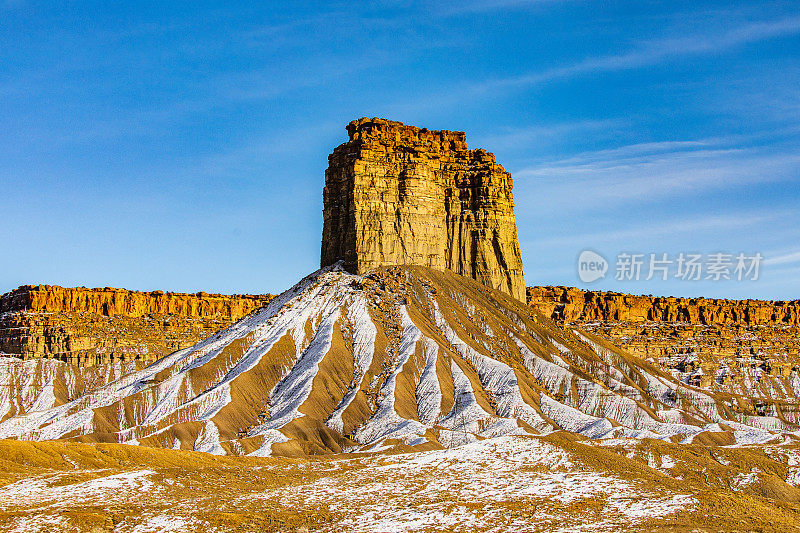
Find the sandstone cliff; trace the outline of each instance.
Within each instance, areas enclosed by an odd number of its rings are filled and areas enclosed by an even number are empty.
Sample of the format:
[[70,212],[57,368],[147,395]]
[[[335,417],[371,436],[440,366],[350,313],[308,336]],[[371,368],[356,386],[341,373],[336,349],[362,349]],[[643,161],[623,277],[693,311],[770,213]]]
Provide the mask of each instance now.
[[800,301],[727,300],[723,299],[660,297],[632,295],[613,292],[587,291],[572,287],[546,286],[527,288],[527,297],[529,304],[547,316],[570,322],[598,320],[642,322],[646,321],[677,322],[706,325],[721,324],[753,325],[764,324],[800,325]]
[[574,324],[605,337],[634,355],[657,362],[663,367],[680,372],[688,382],[707,388],[716,388],[752,396],[779,397],[783,395],[779,390],[763,389],[765,374],[789,379],[800,366],[800,301],[725,300],[720,299],[661,297],[630,295],[613,292],[587,291],[571,287],[548,286],[527,288],[528,303],[531,307],[562,324]]
[[382,265],[403,264],[429,266],[440,270],[447,269],[472,278],[524,301],[525,291],[522,263],[513,208],[513,178],[495,160],[494,155],[481,149],[468,150],[464,132],[433,131],[379,118],[363,118],[351,122],[347,127],[349,141],[337,147],[329,157],[329,166],[325,174],[324,203],[324,224],[321,255],[322,267],[343,259],[347,269],[358,274]]
[[44,357],[84,364],[93,364],[124,360],[152,361],[175,350],[189,346],[266,304],[271,299],[270,295],[250,295],[186,294],[157,291],[143,292],[112,288],[92,289],[40,285],[20,287],[0,297],[0,352],[28,359]]

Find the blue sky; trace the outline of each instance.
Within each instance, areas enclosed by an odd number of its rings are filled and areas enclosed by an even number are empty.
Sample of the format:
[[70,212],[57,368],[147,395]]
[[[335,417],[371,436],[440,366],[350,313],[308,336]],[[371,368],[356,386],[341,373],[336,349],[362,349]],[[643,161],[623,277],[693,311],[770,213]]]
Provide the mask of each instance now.
[[[2,214],[0,292],[28,283],[241,293],[279,292],[318,266],[321,229],[321,195],[328,152],[346,139],[345,123],[361,116],[381,116],[424,127],[466,131],[469,146],[490,149],[514,176],[517,221],[528,284],[560,284],[661,295],[800,299],[800,2],[659,2],[499,1],[335,3],[91,2],[56,3],[0,0],[0,210]],[[614,262],[619,253],[760,253],[765,257],[759,281],[614,280]],[[584,248],[601,253],[613,264],[606,278],[587,285],[577,278],[576,258]]]

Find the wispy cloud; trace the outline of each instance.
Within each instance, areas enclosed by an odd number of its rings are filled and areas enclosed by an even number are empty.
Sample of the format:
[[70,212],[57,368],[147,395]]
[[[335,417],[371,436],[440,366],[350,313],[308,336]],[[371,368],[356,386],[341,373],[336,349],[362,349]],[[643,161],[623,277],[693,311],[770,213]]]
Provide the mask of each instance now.
[[595,136],[600,134],[609,135],[625,122],[617,119],[609,119],[607,120],[582,120],[552,123],[518,128],[506,128],[497,133],[479,136],[474,139],[469,139],[470,143],[489,148],[493,151],[512,150],[528,147],[533,144],[540,146],[545,142],[562,140],[569,137],[591,134]]
[[221,179],[244,179],[264,169],[266,164],[280,158],[294,159],[300,155],[309,156],[320,151],[319,145],[333,132],[340,133],[339,138],[344,137],[342,124],[332,121],[323,121],[292,128],[254,139],[228,150],[208,155],[201,160],[199,165],[188,174],[195,172]]
[[800,33],[800,17],[791,17],[777,20],[751,23],[714,34],[696,34],[681,36],[674,36],[643,42],[629,51],[621,53],[587,58],[572,64],[518,76],[492,80],[475,88],[485,91],[496,90],[506,87],[524,87],[583,75],[631,69],[655,65],[673,58],[713,53],[739,46],[768,39]]
[[422,100],[418,98],[410,102],[400,102],[389,108],[402,112],[422,112],[460,105],[466,101],[471,102],[481,98],[496,98],[510,91],[522,90],[555,82],[586,76],[655,66],[670,61],[722,52],[737,47],[770,39],[800,34],[800,17],[789,17],[766,21],[752,22],[713,32],[704,31],[678,35],[671,35],[636,43],[629,50],[600,56],[592,56],[566,64],[516,75],[484,80],[476,83],[464,83],[444,88],[439,94],[430,93]]
[[720,140],[709,139],[697,141],[677,141],[637,144],[611,149],[584,153],[570,158],[512,171],[518,183],[518,199],[535,203],[537,198],[562,199],[548,205],[561,209],[580,204],[575,199],[582,199],[591,203],[603,202],[606,206],[635,199],[639,202],[651,201],[671,196],[686,196],[705,191],[738,188],[773,181],[777,182],[796,178],[800,170],[800,155],[794,151],[730,146]]
[[779,264],[787,264],[800,262],[800,251],[798,251],[772,257],[768,257],[764,262],[766,264],[776,265]]
[[467,1],[453,2],[442,8],[441,14],[446,15],[456,15],[476,13],[502,10],[523,9],[550,4],[559,3],[563,3],[572,0],[469,0]]
[[688,216],[683,220],[660,220],[647,223],[639,223],[635,226],[617,230],[590,232],[565,236],[546,237],[541,239],[528,240],[526,244],[535,248],[551,246],[570,246],[605,245],[632,241],[640,239],[653,239],[663,236],[667,236],[704,233],[718,231],[731,231],[760,226],[787,216],[788,212],[771,210],[767,212],[738,213],[734,215],[712,215],[701,217],[694,217]]

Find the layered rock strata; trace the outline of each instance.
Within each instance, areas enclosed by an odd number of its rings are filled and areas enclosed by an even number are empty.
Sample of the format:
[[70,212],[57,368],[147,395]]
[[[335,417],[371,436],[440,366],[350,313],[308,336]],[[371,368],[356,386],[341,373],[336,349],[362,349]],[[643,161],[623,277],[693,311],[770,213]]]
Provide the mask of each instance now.
[[775,397],[783,395],[765,386],[767,376],[791,380],[800,366],[800,301],[725,300],[720,299],[661,297],[630,295],[613,292],[587,291],[571,287],[548,286],[527,288],[528,303],[531,307],[562,324],[573,324],[604,336],[634,355],[657,362],[663,367],[679,372],[687,381],[705,388],[716,388],[753,396]]
[[200,293],[188,294],[157,291],[143,292],[111,288],[67,288],[45,285],[23,286],[0,297],[0,352],[28,359],[45,357],[81,364],[94,364],[118,361],[153,361],[173,351],[193,344],[266,304],[272,295],[224,295]]
[[573,287],[543,286],[527,288],[528,302],[545,315],[569,322],[594,320],[640,322],[651,321],[708,325],[716,324],[748,326],[762,324],[800,325],[800,300],[787,301],[740,300],[644,296],[602,291],[586,291]]
[[421,265],[441,270],[448,269],[510,294],[521,301],[525,299],[524,276],[513,208],[513,180],[492,154],[482,149],[469,150],[464,132],[429,130],[379,118],[361,118],[348,124],[349,141],[337,147],[329,157],[329,166],[325,174],[324,203],[324,224],[321,255],[322,267],[344,259],[346,269],[359,274],[383,265]]

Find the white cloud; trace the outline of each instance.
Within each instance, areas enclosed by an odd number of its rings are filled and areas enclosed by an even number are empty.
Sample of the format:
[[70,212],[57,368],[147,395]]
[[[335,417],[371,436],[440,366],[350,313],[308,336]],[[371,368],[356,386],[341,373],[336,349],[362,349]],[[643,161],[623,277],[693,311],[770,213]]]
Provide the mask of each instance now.
[[467,14],[491,11],[519,9],[524,9],[537,6],[558,3],[563,3],[570,0],[475,0],[467,1],[461,0],[445,7],[440,13],[444,15],[454,15]]
[[640,202],[669,197],[690,196],[704,191],[741,188],[767,182],[795,179],[800,171],[800,153],[761,148],[738,148],[724,146],[713,140],[637,144],[613,149],[583,153],[567,159],[542,164],[512,171],[517,184],[515,194],[520,202],[539,203],[536,199],[547,198],[552,201],[541,207],[579,208],[600,203],[607,206],[635,199]]
[[793,252],[773,257],[769,257],[763,262],[766,264],[788,264],[793,263],[800,262],[800,252]]
[[[547,84],[551,82],[606,72],[612,72],[654,66],[676,58],[698,56],[715,53],[739,46],[766,40],[800,33],[800,16],[767,21],[746,23],[725,30],[714,32],[703,31],[684,35],[670,36],[640,42],[627,51],[601,56],[590,57],[559,66],[518,75],[473,82],[454,83],[441,88],[436,92],[428,92],[425,97],[406,100],[387,106],[387,110],[395,114],[419,114],[459,106],[466,102],[474,103],[481,99],[495,99],[510,91],[521,90]],[[525,2],[513,2],[520,5]]]
[[581,246],[596,245],[650,238],[678,235],[690,235],[715,231],[732,231],[757,226],[783,218],[790,213],[771,210],[767,212],[738,213],[733,215],[713,215],[702,217],[695,217],[688,215],[682,220],[676,221],[670,219],[657,221],[647,224],[639,223],[634,227],[616,230],[567,235],[562,235],[538,239],[526,240],[525,245],[531,248],[538,248],[546,246]]
[[571,64],[528,74],[489,81],[475,87],[483,91],[494,91],[498,89],[531,86],[560,79],[570,78],[582,75],[631,69],[654,65],[675,57],[697,55],[711,53],[763,40],[800,33],[800,16],[770,21],[747,24],[714,34],[696,34],[684,36],[662,38],[657,40],[646,41],[628,52],[588,58]]
[[526,148],[532,145],[540,146],[547,141],[557,141],[577,135],[585,135],[591,133],[594,138],[600,134],[608,136],[626,122],[621,120],[579,120],[570,122],[562,122],[518,128],[507,128],[499,133],[476,137],[473,142],[472,138],[467,139],[471,145],[488,147],[493,151],[510,150]]

